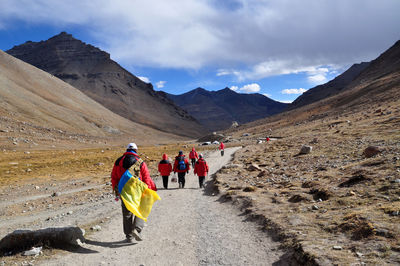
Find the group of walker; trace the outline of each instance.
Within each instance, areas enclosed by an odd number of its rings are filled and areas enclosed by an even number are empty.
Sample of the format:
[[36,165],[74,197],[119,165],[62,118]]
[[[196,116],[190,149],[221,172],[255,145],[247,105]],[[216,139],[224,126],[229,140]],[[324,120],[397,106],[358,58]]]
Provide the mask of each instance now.
[[[179,188],[185,188],[185,175],[188,174],[191,168],[188,160],[185,156],[181,150],[175,159],[173,166],[169,160],[167,154],[163,154],[162,160],[158,163],[158,170],[163,180],[163,185],[165,189],[168,189],[169,176],[171,172],[178,173],[178,178]],[[199,187],[202,188],[204,187],[204,181],[209,171],[209,167],[202,154],[198,154],[194,147],[193,147],[191,152],[189,154],[189,158],[191,161],[191,165],[194,170],[194,174],[199,177]]]
[[[125,180],[127,176],[138,179],[147,185],[148,189],[155,191],[157,191],[157,187],[151,177],[146,164],[140,157],[137,152],[138,149],[136,143],[129,143],[125,153],[115,161],[111,175],[111,181],[113,190],[117,201],[121,196],[122,190],[119,183],[121,179]],[[163,178],[163,185],[165,189],[167,189],[169,176],[171,172],[178,173],[179,188],[184,188],[185,184],[185,174],[189,173],[190,167],[189,162],[181,150],[179,153],[175,158],[174,166],[173,167],[168,159],[167,154],[164,154],[158,166],[158,170]],[[128,210],[123,201],[121,201],[123,221],[123,230],[126,236],[126,242],[132,243],[134,238],[137,241],[141,241],[142,237],[141,232],[144,226],[144,220],[136,216],[129,210]],[[199,178],[199,184],[200,188],[204,188],[204,180],[209,171],[209,167],[202,154],[198,154],[193,147],[189,155],[194,172]],[[224,146],[222,142],[219,147],[221,151],[221,156],[223,156]]]

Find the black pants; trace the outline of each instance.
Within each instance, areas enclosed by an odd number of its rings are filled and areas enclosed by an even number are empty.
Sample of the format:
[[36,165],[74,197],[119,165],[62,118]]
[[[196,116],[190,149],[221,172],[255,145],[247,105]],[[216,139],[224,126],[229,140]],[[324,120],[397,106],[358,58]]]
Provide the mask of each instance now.
[[202,187],[203,189],[204,185],[205,176],[199,176],[199,185],[201,189]]
[[168,187],[168,182],[169,176],[162,176],[163,182],[163,186],[166,190]]
[[191,162],[193,168],[194,167],[196,160],[194,157],[192,160],[191,158]]
[[224,150],[221,150],[221,156],[224,156]]
[[180,184],[183,189],[185,185],[185,176],[186,172],[178,172],[178,181]]
[[141,219],[137,217],[126,208],[125,205],[121,199],[122,210],[123,220],[123,229],[126,236],[126,238],[133,238],[133,234],[132,233],[135,228],[140,234],[144,226],[144,220]]

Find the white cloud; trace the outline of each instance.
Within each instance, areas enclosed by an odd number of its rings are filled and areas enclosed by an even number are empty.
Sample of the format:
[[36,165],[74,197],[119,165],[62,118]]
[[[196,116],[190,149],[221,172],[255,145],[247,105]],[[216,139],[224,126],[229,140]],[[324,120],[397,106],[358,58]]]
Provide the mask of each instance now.
[[[307,0],[299,1],[241,0],[221,7],[220,1],[176,0],[165,1],[161,0],[140,1],[136,0],[97,1],[87,0],[55,1],[50,0],[1,0],[0,17],[0,25],[7,29],[13,27],[21,21],[33,28],[37,25],[50,25],[55,28],[81,28],[81,32],[88,33],[97,41],[96,45],[109,52],[112,58],[123,64],[134,62],[138,66],[197,69],[216,64],[223,69],[231,69],[240,66],[257,66],[248,73],[233,73],[245,79],[251,79],[247,76],[268,76],[296,72],[308,67],[332,64],[343,65],[372,59],[389,47],[398,39],[400,1],[394,0],[377,1],[373,0],[351,0],[321,1]],[[216,75],[228,75],[225,71]]]
[[323,74],[318,74],[316,75],[312,75],[308,77],[308,81],[311,83],[316,84],[321,84],[326,82],[327,81],[327,77]]
[[271,94],[265,93],[263,93],[263,95],[270,98],[271,96]]
[[248,84],[244,86],[239,89],[241,92],[248,93],[256,93],[260,91],[260,86],[258,84],[254,83],[250,84]]
[[255,93],[259,92],[261,88],[260,88],[259,84],[253,83],[252,84],[248,84],[243,86],[239,88],[238,86],[231,86],[231,88],[230,89],[237,92],[248,93]]
[[291,103],[294,101],[292,100],[281,100],[278,102],[285,103]]
[[149,83],[150,83],[150,79],[147,77],[142,76],[138,76],[138,78],[144,82]]
[[160,81],[156,82],[156,87],[159,88],[159,89],[164,87],[166,83],[166,81]]
[[298,74],[302,73],[306,74],[309,82],[314,84],[317,83],[321,83],[327,81],[327,75],[337,74],[337,69],[340,67],[335,65],[319,66],[315,66],[311,65],[309,66],[305,66],[300,62],[293,62],[289,60],[270,60],[257,64],[249,69],[245,70],[235,70],[221,69],[217,71],[217,76],[226,75],[230,75],[235,76],[237,80],[241,82],[247,80],[257,80],[272,76],[281,75],[294,74]]
[[290,89],[285,89],[280,92],[283,94],[301,94],[307,91],[307,90],[303,88],[295,89],[297,88],[294,88]]
[[231,72],[228,70],[223,69],[219,69],[217,72],[216,76],[220,76],[231,75]]

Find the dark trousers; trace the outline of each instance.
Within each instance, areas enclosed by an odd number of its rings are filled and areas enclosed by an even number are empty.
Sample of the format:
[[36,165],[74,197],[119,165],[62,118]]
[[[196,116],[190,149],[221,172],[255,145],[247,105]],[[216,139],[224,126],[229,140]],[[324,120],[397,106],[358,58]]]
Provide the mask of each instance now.
[[193,168],[194,167],[196,160],[194,157],[192,160],[191,158],[191,162]]
[[199,185],[201,189],[202,187],[203,189],[204,185],[205,176],[199,176]]
[[221,156],[224,156],[224,150],[221,150]]
[[133,238],[133,234],[132,233],[135,228],[140,234],[144,226],[144,220],[141,219],[137,217],[126,208],[125,205],[121,199],[122,210],[123,220],[123,229],[125,234],[127,238]]
[[185,184],[185,176],[186,172],[178,172],[178,181],[181,185],[182,188],[184,188]]
[[163,182],[163,186],[166,190],[168,187],[168,182],[169,176],[162,176]]

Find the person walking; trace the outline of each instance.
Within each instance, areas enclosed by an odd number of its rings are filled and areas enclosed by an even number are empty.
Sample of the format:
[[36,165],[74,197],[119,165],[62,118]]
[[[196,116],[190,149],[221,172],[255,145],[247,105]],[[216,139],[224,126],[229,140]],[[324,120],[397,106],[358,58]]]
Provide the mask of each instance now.
[[190,167],[189,163],[182,151],[179,151],[178,157],[177,155],[175,158],[174,167],[173,169],[174,173],[178,172],[178,176],[179,188],[184,188],[185,184],[185,175],[189,173]]
[[172,171],[172,165],[170,161],[168,160],[168,156],[167,154],[163,154],[162,159],[159,163],[158,166],[158,170],[163,180],[163,187],[166,189],[168,189],[168,182],[169,176]]
[[194,147],[193,147],[191,152],[189,154],[189,158],[191,161],[192,167],[194,167],[196,160],[196,159],[200,158],[198,157],[198,153],[196,152]]
[[[151,178],[149,171],[146,164],[140,157],[137,153],[137,145],[134,143],[130,143],[127,145],[127,149],[125,153],[115,161],[112,171],[111,175],[111,179],[112,187],[117,198],[121,197],[120,196],[118,190],[118,184],[123,174],[129,169],[133,170],[130,171],[135,178],[138,178],[146,184],[147,184],[148,188],[152,190],[157,191],[156,185]],[[126,241],[131,243],[134,237],[138,241],[142,241],[141,232],[144,226],[144,220],[137,217],[127,209],[125,205],[121,199],[123,222],[123,230],[126,236]]]
[[220,146],[219,144],[219,149],[221,152],[221,156],[224,156],[224,150],[225,146],[223,142],[221,140]]
[[195,176],[197,174],[199,178],[199,187],[202,188],[204,187],[204,183],[205,177],[208,173],[209,172],[209,168],[207,163],[204,159],[202,154],[199,155],[199,160],[195,163],[194,172]]

